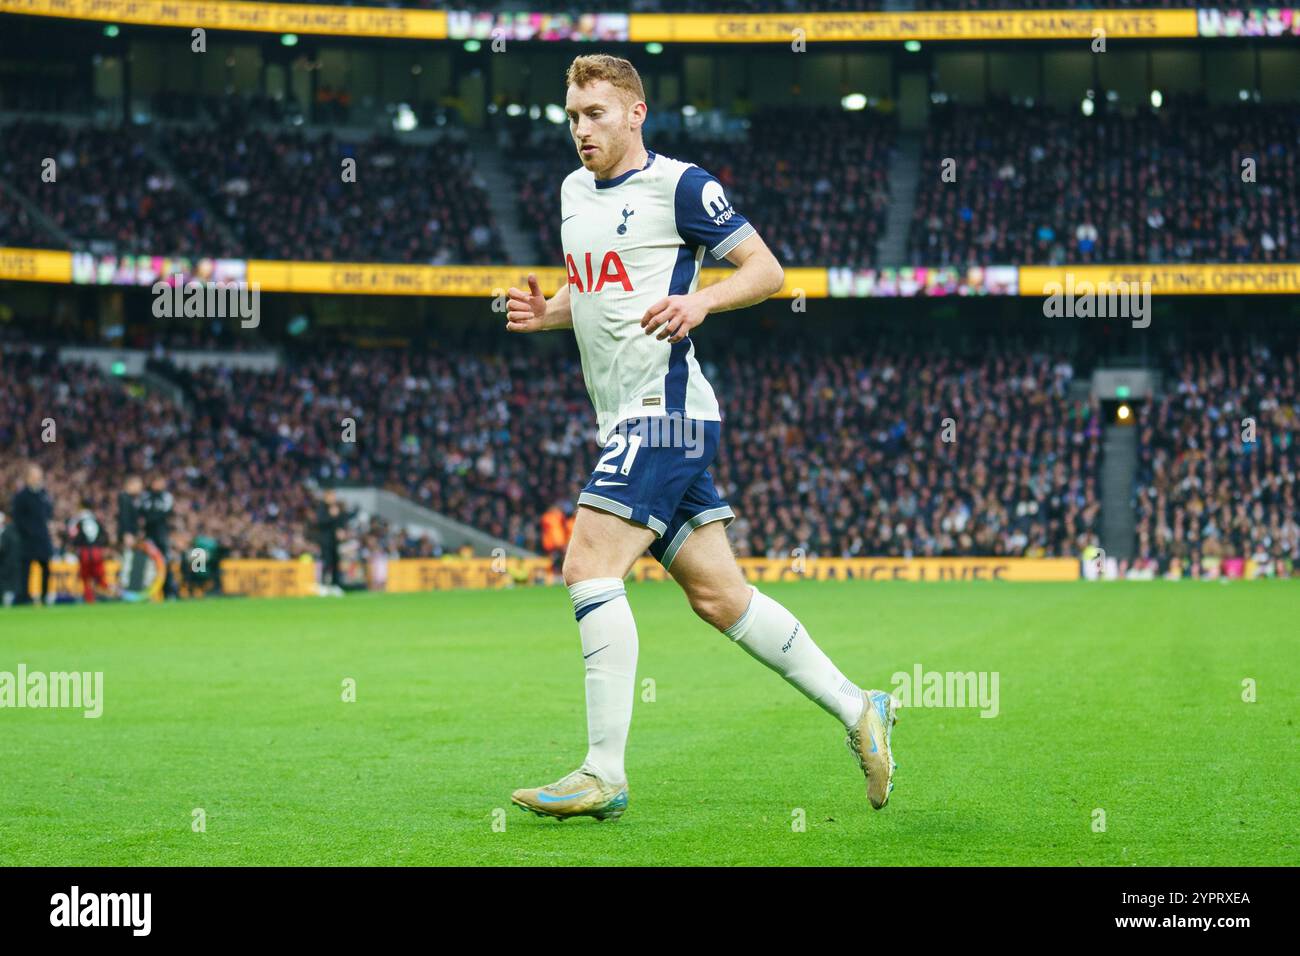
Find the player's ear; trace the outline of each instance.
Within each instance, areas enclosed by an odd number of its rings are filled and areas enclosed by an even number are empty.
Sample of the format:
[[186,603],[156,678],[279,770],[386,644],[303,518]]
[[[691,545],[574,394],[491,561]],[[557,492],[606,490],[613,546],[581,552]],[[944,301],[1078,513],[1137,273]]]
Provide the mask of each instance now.
[[648,112],[648,107],[646,103],[638,101],[632,104],[628,111],[630,128],[634,130],[640,130]]

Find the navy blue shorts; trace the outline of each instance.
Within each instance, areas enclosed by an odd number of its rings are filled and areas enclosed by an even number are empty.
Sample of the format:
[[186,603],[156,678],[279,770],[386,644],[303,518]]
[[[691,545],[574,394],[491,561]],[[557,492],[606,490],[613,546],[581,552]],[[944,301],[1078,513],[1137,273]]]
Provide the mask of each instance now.
[[589,480],[579,495],[578,503],[627,518],[654,531],[658,538],[648,550],[667,569],[691,532],[700,526],[720,519],[729,525],[735,516],[728,504],[719,497],[708,469],[716,457],[720,438],[720,422],[685,418],[671,413],[661,416],[647,416],[622,422],[612,433]]

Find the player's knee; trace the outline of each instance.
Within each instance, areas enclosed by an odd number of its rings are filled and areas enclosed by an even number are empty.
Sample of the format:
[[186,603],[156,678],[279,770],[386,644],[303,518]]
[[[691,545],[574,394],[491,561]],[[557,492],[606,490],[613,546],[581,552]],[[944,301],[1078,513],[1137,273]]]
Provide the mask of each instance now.
[[722,587],[710,586],[696,587],[689,596],[691,605],[699,617],[719,630],[725,630],[737,621],[743,614],[748,604],[751,594],[747,585]]
[[561,572],[565,585],[569,586],[591,578],[609,576],[601,573],[601,569],[578,549],[570,548],[564,557]]

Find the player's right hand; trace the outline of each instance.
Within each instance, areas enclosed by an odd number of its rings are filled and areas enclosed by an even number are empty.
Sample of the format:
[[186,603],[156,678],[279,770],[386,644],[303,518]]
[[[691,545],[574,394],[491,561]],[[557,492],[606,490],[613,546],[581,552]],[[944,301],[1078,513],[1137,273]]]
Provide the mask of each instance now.
[[541,291],[536,275],[531,273],[527,276],[529,288],[527,292],[513,287],[508,290],[508,319],[506,330],[514,332],[535,332],[544,330],[544,321],[547,309],[547,300]]

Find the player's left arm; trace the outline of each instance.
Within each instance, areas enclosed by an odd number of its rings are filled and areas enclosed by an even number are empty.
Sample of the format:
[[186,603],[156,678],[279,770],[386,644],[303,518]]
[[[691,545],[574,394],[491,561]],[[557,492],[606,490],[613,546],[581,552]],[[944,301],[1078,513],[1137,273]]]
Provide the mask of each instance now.
[[648,335],[658,330],[656,338],[676,343],[685,337],[710,314],[743,308],[760,303],[779,291],[784,283],[784,270],[759,234],[753,233],[724,257],[737,268],[726,279],[685,295],[669,296],[652,305],[640,322]]
[[746,220],[733,210],[718,181],[694,166],[682,178],[675,197],[678,231],[686,242],[708,247],[716,258],[724,258],[737,267],[727,278],[688,294],[670,295],[658,301],[647,310],[641,321],[645,334],[656,334],[656,339],[680,342],[711,313],[739,309],[762,302],[781,289],[784,283],[784,273],[781,265],[763,240]]
[[725,256],[726,260],[736,267],[736,271],[725,279],[699,290],[695,294],[707,304],[709,313],[733,310],[758,304],[778,292],[784,284],[784,270],[761,236],[756,231]]

